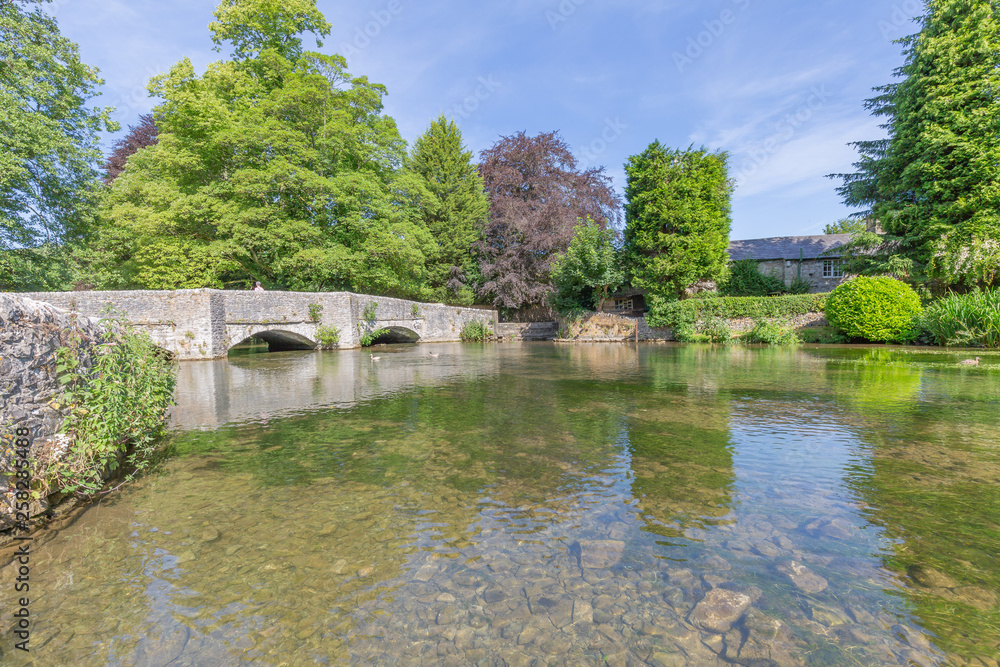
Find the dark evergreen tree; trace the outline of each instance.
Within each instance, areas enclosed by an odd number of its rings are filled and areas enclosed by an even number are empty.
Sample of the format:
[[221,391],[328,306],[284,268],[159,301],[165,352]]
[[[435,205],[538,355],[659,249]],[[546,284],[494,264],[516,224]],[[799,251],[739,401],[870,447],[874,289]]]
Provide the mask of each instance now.
[[917,282],[929,281],[939,288],[996,284],[1000,267],[1000,37],[1000,6],[993,0],[929,0],[919,33],[899,40],[904,47],[905,63],[895,74],[903,80],[876,89],[877,96],[867,101],[866,107],[886,121],[887,139],[855,142],[860,157],[854,173],[832,175],[843,180],[838,190],[848,205],[867,209],[862,213],[878,221],[883,233],[861,232],[850,246],[849,270],[868,274],[889,273]]
[[733,184],[728,175],[728,154],[724,152],[709,152],[705,149],[668,149],[655,140],[643,153],[630,157],[627,163],[625,248],[633,286],[647,289],[655,296],[674,299],[680,297],[689,286],[702,281],[717,281],[725,276],[728,259],[727,251],[731,224],[731,199]]
[[424,202],[423,221],[433,236],[435,248],[427,259],[427,281],[437,299],[454,303],[472,304],[478,268],[471,246],[479,239],[488,217],[489,203],[477,166],[472,162],[473,152],[465,150],[459,126],[442,115],[417,139],[407,161],[407,168],[421,178],[425,187],[433,196]]

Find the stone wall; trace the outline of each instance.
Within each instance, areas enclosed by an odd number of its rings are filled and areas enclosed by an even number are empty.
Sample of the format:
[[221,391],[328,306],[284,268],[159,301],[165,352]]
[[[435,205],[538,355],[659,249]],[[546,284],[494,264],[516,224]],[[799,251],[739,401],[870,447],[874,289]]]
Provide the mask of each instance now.
[[634,318],[606,313],[590,313],[581,319],[570,322],[560,321],[560,340],[566,342],[631,342],[636,340],[636,325],[638,322],[638,341],[675,341],[672,329],[666,328],[655,328],[648,325],[645,318]]
[[[30,429],[32,442],[31,459],[52,459],[65,453],[63,440],[56,437],[68,410],[58,402],[60,387],[56,373],[56,350],[69,343],[69,328],[75,325],[82,340],[80,357],[84,369],[92,363],[93,345],[98,342],[103,329],[95,320],[58,309],[48,304],[7,294],[0,294],[0,443],[2,447],[0,453],[0,530],[9,527],[12,514],[12,491],[15,431],[18,427]],[[33,514],[44,508],[35,507]]]
[[[823,293],[831,291],[848,279],[848,277],[832,278],[823,278],[823,271],[824,259],[807,259],[801,261],[801,278],[807,281],[811,286],[810,293]],[[800,275],[799,260],[768,260],[758,262],[758,270],[765,275],[775,275],[788,286]]]

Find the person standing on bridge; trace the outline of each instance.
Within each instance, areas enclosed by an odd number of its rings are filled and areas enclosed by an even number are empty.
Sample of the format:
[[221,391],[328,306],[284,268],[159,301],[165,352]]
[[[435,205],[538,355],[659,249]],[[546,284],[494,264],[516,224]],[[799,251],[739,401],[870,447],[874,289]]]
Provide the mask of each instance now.
[[265,291],[260,282],[261,281],[256,281],[253,291]]

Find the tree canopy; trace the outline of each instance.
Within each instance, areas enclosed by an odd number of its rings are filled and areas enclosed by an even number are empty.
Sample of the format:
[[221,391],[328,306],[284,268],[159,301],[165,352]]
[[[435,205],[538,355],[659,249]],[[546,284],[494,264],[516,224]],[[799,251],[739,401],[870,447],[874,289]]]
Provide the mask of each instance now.
[[551,276],[555,290],[551,297],[552,304],[558,311],[566,313],[586,309],[598,310],[609,294],[623,284],[624,278],[615,244],[617,234],[614,229],[600,226],[588,218],[575,226],[574,235],[566,251],[555,258],[551,266]]
[[489,222],[477,247],[483,279],[479,294],[497,306],[511,309],[543,303],[552,289],[549,271],[553,257],[568,247],[578,220],[590,218],[603,228],[620,220],[619,200],[603,167],[580,170],[568,145],[555,131],[532,136],[522,132],[500,138],[492,147],[480,153],[480,170],[490,202]]
[[139,118],[139,123],[129,127],[128,133],[116,141],[104,165],[105,172],[104,183],[109,184],[115,180],[125,169],[129,157],[143,148],[157,144],[158,138],[158,129],[152,114],[142,114]]
[[825,225],[824,230],[824,234],[830,235],[837,234],[854,234],[862,232],[867,229],[866,221],[854,218],[844,218],[832,223]]
[[407,168],[420,178],[423,185],[433,195],[424,201],[421,219],[433,238],[433,247],[428,257],[427,270],[427,281],[437,300],[467,304],[474,300],[474,288],[478,286],[478,265],[472,251],[472,245],[480,238],[489,213],[489,204],[477,166],[472,161],[473,153],[465,149],[458,125],[441,115],[415,143],[407,163]]
[[[108,286],[160,288],[243,286],[257,279],[272,287],[318,290],[347,289],[409,297],[424,297],[424,261],[433,241],[420,219],[420,209],[431,195],[415,176],[400,171],[406,148],[393,120],[382,113],[383,86],[349,75],[343,57],[298,51],[296,29],[326,30],[313,2],[285,3],[292,15],[269,0],[223,1],[213,25],[216,42],[231,40],[238,60],[215,62],[200,76],[187,58],[150,82],[150,92],[164,100],[154,111],[159,143],[131,156],[128,168],[109,189],[98,246],[103,253],[96,282]],[[253,9],[274,9],[274,16]]]
[[0,3],[0,247],[31,247],[44,243],[57,244],[78,237],[84,230],[93,207],[99,177],[98,166],[101,156],[98,146],[98,132],[117,130],[116,124],[109,119],[109,109],[87,107],[87,102],[97,94],[97,88],[103,83],[96,69],[81,62],[76,44],[61,35],[56,20],[44,12],[42,0],[6,0]]
[[630,157],[626,164],[625,248],[632,273],[632,286],[648,289],[654,296],[678,299],[689,286],[702,281],[717,281],[724,277],[727,266],[733,184],[728,175],[728,154],[722,151],[710,152],[705,149],[668,149],[655,140],[643,153]]
[[887,139],[855,142],[860,157],[854,173],[833,175],[843,180],[838,190],[848,205],[866,209],[865,214],[878,221],[885,234],[862,233],[851,246],[850,270],[866,273],[890,272],[916,282],[929,280],[940,287],[994,284],[1000,276],[1000,98],[1000,64],[996,50],[1000,40],[1000,6],[989,0],[929,0],[919,33],[899,40],[904,47],[905,63],[895,74],[903,80],[876,89],[877,95],[865,104],[874,115],[884,118]]

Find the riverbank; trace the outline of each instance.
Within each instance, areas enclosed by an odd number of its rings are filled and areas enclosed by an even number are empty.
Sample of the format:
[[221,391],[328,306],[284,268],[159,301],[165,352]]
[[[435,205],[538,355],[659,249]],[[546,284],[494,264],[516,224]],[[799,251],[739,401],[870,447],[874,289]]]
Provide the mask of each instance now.
[[0,420],[2,486],[0,508],[0,540],[24,538],[56,515],[53,509],[71,501],[91,499],[101,495],[107,482],[125,480],[148,465],[163,428],[166,409],[173,397],[174,368],[145,335],[134,331],[129,324],[114,320],[97,320],[24,297],[0,294],[0,342],[5,353],[0,363],[4,381]]

